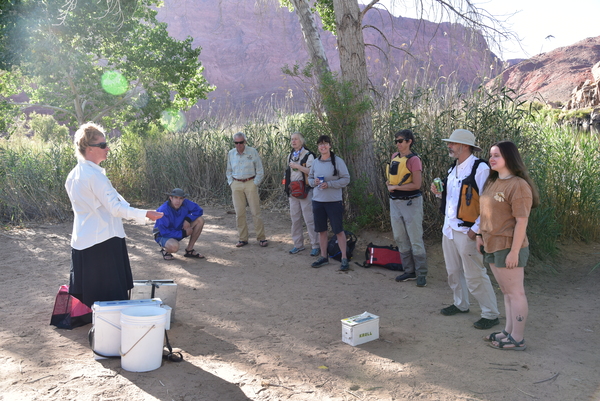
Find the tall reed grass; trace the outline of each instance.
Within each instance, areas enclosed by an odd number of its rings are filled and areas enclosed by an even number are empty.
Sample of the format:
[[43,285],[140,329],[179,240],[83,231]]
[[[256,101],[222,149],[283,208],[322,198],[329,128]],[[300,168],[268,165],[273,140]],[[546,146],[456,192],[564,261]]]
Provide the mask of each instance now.
[[4,140],[0,141],[0,218],[3,223],[19,224],[24,221],[33,220],[66,220],[70,215],[70,203],[64,188],[65,177],[75,163],[75,158],[71,144],[67,142],[54,142],[46,143],[32,140],[28,138],[18,137],[10,141]]
[[[444,141],[455,128],[465,128],[475,132],[478,145],[484,149],[480,156],[487,159],[490,146],[496,141],[508,139],[517,144],[540,191],[542,205],[532,211],[528,230],[534,254],[540,257],[553,255],[559,240],[597,241],[600,237],[600,186],[596,183],[600,172],[600,139],[594,134],[578,132],[551,123],[531,109],[526,108],[517,96],[508,90],[491,94],[483,88],[467,96],[451,85],[441,85],[436,89],[422,89],[405,84],[400,86],[393,98],[375,105],[373,115],[375,149],[383,187],[385,166],[394,150],[393,135],[398,129],[411,128],[416,132],[417,139],[414,149],[423,159],[423,185],[425,201],[425,231],[427,236],[438,237],[443,219],[438,210],[438,201],[428,189],[433,179],[445,175],[451,162]],[[270,106],[249,118],[222,114],[208,117],[193,123],[183,132],[166,132],[156,127],[147,131],[125,130],[121,136],[110,140],[111,153],[104,165],[113,184],[130,202],[156,208],[165,198],[165,193],[176,187],[184,188],[200,204],[231,205],[231,198],[225,175],[227,152],[233,148],[232,135],[240,130],[247,135],[249,145],[259,149],[265,170],[265,179],[259,190],[266,209],[286,209],[287,202],[281,183],[290,149],[289,136],[294,131],[301,131],[314,152],[317,137],[328,130],[313,113],[295,114]],[[68,172],[76,163],[71,144],[58,141],[41,142],[22,137],[9,140],[0,138],[0,215],[3,222],[16,223],[29,220],[69,219],[70,205],[63,184]],[[352,222],[357,229],[368,226],[379,229],[389,229],[389,215],[386,210],[366,210]],[[351,203],[361,196],[360,182],[355,181]]]

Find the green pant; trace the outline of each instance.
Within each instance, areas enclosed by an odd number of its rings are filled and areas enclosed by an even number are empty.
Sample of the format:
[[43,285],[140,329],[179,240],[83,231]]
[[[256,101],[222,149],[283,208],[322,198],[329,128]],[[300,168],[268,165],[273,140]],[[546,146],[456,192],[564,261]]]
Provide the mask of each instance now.
[[421,196],[408,200],[400,200],[390,199],[390,211],[392,228],[395,241],[401,255],[403,268],[406,273],[415,273],[421,276],[427,276],[427,270],[426,253],[423,238],[423,197]]

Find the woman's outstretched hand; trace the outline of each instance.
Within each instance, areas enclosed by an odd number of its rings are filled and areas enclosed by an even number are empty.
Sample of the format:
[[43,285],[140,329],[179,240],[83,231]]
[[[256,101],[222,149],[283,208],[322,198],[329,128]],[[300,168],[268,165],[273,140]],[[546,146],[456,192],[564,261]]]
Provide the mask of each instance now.
[[149,209],[146,213],[146,217],[153,221],[155,221],[163,217],[164,213],[150,210]]

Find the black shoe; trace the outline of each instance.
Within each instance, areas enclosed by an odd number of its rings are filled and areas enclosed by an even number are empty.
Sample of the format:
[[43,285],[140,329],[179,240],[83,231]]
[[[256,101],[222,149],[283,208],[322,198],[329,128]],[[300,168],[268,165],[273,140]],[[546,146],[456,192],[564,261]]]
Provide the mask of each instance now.
[[463,311],[458,308],[454,305],[454,304],[450,306],[442,309],[440,313],[446,316],[451,316],[460,313],[467,313],[469,312],[469,308],[465,311]]
[[421,275],[417,277],[417,287],[423,287],[427,286],[426,277]]
[[319,257],[319,259],[311,264],[311,267],[315,268],[319,268],[322,266],[329,264],[329,262],[328,258],[324,257]]
[[413,271],[413,273],[405,273],[396,277],[395,281],[400,282],[416,280],[416,275]]
[[500,323],[498,318],[494,319],[481,318],[481,319],[474,323],[473,326],[478,329],[485,330],[489,329],[496,325]]

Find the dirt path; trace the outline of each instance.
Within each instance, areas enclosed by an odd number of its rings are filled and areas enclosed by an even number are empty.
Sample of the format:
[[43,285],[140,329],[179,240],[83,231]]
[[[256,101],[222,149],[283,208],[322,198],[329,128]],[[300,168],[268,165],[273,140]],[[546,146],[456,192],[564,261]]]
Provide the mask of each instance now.
[[[336,262],[319,269],[311,269],[308,251],[290,256],[289,218],[286,213],[264,212],[270,246],[262,249],[253,239],[247,247],[237,249],[234,216],[219,208],[206,208],[207,224],[196,249],[208,256],[206,260],[190,260],[178,254],[174,261],[163,261],[150,235],[151,226],[125,225],[135,279],[173,279],[178,283],[177,318],[169,333],[172,344],[183,351],[185,359],[182,363],[164,362],[161,368],[144,374],[122,371],[119,360],[95,361],[87,343],[89,325],[69,331],[48,325],[58,286],[68,283],[71,224],[45,225],[2,232],[0,328],[0,400],[224,400],[572,400],[600,400],[600,354],[596,342],[600,328],[599,300],[600,268],[588,273],[599,260],[600,245],[570,246],[564,250],[565,260],[554,275],[538,266],[527,270],[526,287],[530,304],[526,352],[501,352],[485,345],[482,332],[471,327],[481,312],[476,304],[471,304],[471,313],[445,318],[438,311],[452,302],[439,243],[428,243],[429,276],[427,288],[417,288],[415,282],[395,283],[395,272],[379,268],[365,269],[354,264],[350,273],[338,273]],[[354,348],[342,342],[340,319],[366,311],[380,316],[380,339]],[[369,241],[381,245],[393,243],[391,233],[362,233],[359,238],[357,262]]]

